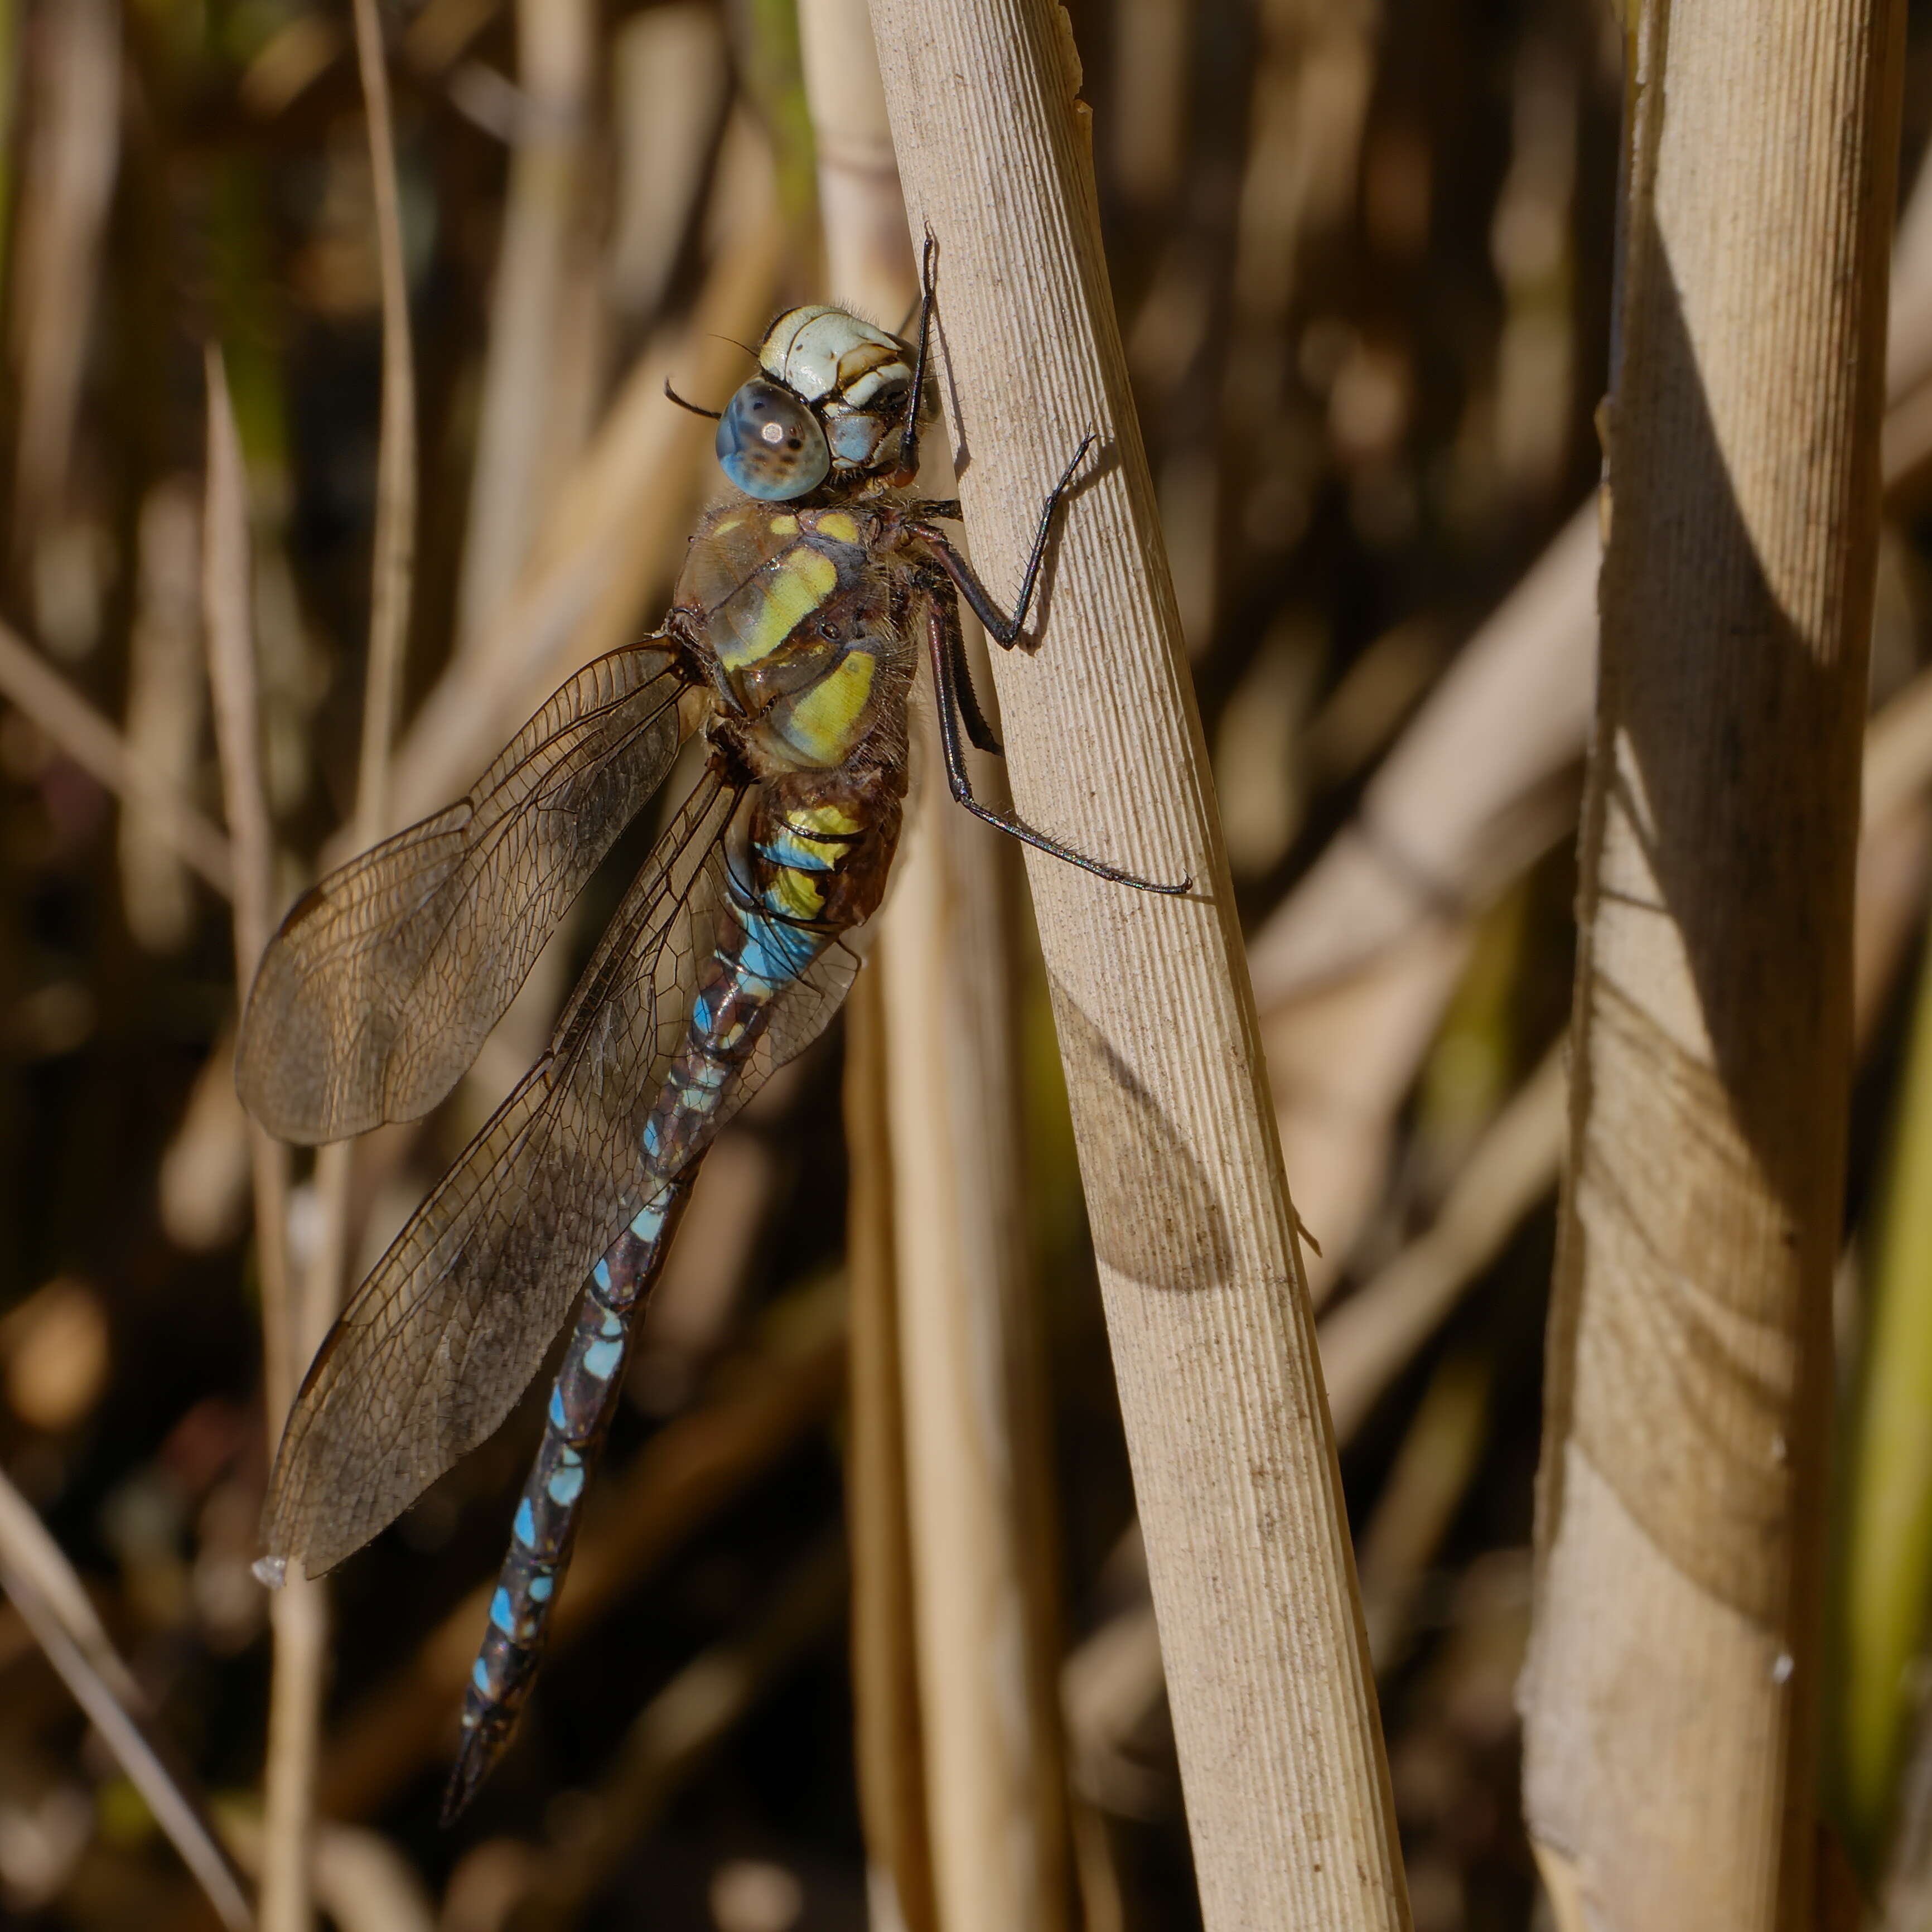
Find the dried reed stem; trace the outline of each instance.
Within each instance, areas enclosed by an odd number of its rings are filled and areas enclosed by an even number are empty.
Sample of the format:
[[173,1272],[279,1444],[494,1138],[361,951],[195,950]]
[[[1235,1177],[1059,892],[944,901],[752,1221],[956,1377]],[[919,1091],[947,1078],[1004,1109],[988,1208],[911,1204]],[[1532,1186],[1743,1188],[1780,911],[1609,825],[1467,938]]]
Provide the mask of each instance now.
[[[354,20],[370,149],[382,304],[382,383],[377,468],[370,613],[352,842],[358,850],[377,843],[390,829],[391,748],[394,740],[410,605],[416,505],[416,400],[393,133],[381,31],[374,0],[355,0]],[[304,1357],[320,1344],[340,1306],[346,1263],[352,1146],[346,1142],[322,1148],[316,1157],[314,1183],[320,1209],[308,1266],[299,1352]]]
[[1322,1318],[1320,1330],[1323,1370],[1337,1438],[1349,1441],[1372,1407],[1459,1299],[1466,1286],[1492,1261],[1517,1226],[1556,1183],[1565,1112],[1566,1085],[1563,1047],[1554,1046],[1478,1142],[1428,1230],[1355,1294]]
[[231,892],[232,863],[229,840],[205,815],[182,797],[179,789],[134,754],[122,734],[15,632],[0,623],[0,694],[39,726],[64,753],[123,801],[152,814],[152,828],[217,892],[226,897]]
[[[416,449],[415,392],[393,134],[381,29],[374,0],[355,0],[354,22],[370,147],[382,316],[382,388],[377,468],[371,607],[355,818],[356,843],[374,844],[388,830],[390,761],[410,611],[416,526]],[[262,1907],[266,1932],[304,1932],[314,1916],[310,1861],[321,1691],[327,1648],[326,1598],[321,1584],[298,1577],[277,1592],[278,1666],[272,1694]],[[340,1304],[346,1247],[352,1146],[345,1142],[322,1149],[316,1161],[316,1233],[292,1340],[294,1360],[302,1362],[321,1342]],[[271,1421],[278,1424],[286,1411],[270,1408]]]
[[[206,632],[225,797],[238,852],[234,933],[238,998],[244,998],[268,929],[272,852],[261,780],[248,560],[250,537],[241,451],[218,350],[208,352],[208,494],[204,517]],[[269,1612],[274,1642],[264,1784],[263,1850],[260,1864],[262,1922],[267,1932],[301,1932],[313,1919],[310,1867],[314,1790],[326,1642],[326,1603],[320,1586],[298,1578],[272,1598]],[[294,1393],[301,1357],[301,1324],[287,1263],[287,1154],[251,1120],[247,1125],[256,1220],[257,1266],[262,1304],[265,1410],[272,1448]]]
[[390,752],[395,732],[405,645],[409,627],[416,522],[417,450],[416,393],[392,120],[376,0],[354,0],[355,26],[370,148],[382,305],[382,382],[376,487],[371,611],[356,798],[356,831],[363,847],[376,843],[388,830]]
[[[273,839],[262,778],[258,693],[250,569],[251,535],[242,454],[219,350],[207,351],[207,489],[203,516],[204,626],[224,800],[235,850],[233,931],[238,999],[244,998],[272,922]],[[312,1919],[311,1827],[326,1634],[326,1603],[320,1586],[298,1578],[273,1595],[269,1610],[274,1642],[266,1767],[260,1905],[265,1932],[297,1932]],[[264,1407],[272,1448],[294,1394],[303,1354],[302,1323],[295,1304],[287,1251],[288,1154],[251,1120],[247,1125],[254,1202],[256,1258],[262,1307]]]
[[[208,672],[225,807],[233,849],[232,934],[238,998],[244,998],[274,922],[273,837],[261,763],[260,705],[250,593],[250,528],[243,459],[220,350],[211,344],[206,352],[208,462],[202,596]],[[286,1150],[262,1130],[250,1124],[259,1269],[261,1275],[265,1348],[265,1408],[275,1433],[291,1401],[300,1370],[292,1333],[286,1244],[288,1175]]]
[[[1366,788],[1358,812],[1257,934],[1250,950],[1286,1158],[1304,1214],[1324,1246],[1309,1268],[1318,1304],[1340,1275],[1381,1194],[1400,1110],[1461,971],[1474,915],[1568,829],[1574,814],[1566,778],[1582,754],[1597,657],[1598,505],[1593,495],[1573,516],[1462,650]],[[1895,247],[1890,329],[1895,349],[1882,446],[1887,492],[1909,494],[1932,446],[1932,164],[1924,169]]]
[[82,396],[100,254],[111,207],[121,149],[122,17],[114,0],[66,0],[66,4],[35,13],[37,55],[28,64],[29,134],[14,266],[13,346],[18,376],[19,422],[12,507],[15,541],[25,550],[63,506]]
[[[889,1204],[876,1176],[854,1201],[854,1247],[874,1245],[856,1216],[870,1202],[885,1214],[890,1292],[854,1302],[888,1327],[896,1342],[896,1390],[854,1381],[897,1414],[898,1439],[886,1440],[890,1417],[868,1426],[868,1448],[902,1464],[905,1530],[877,1525],[856,1546],[878,1559],[907,1561],[918,1704],[916,1724],[887,1712],[862,1714],[860,1737],[877,1747],[922,1750],[923,1766],[868,1764],[868,1784],[896,1794],[869,1808],[874,1870],[890,1876],[906,1922],[929,1910],[945,1928],[1052,1932],[1064,1924],[1070,1873],[1056,1708],[1055,1567],[1043,1520],[1045,1430],[1030,1323],[1008,913],[1014,854],[951,805],[935,744],[928,742],[868,978],[878,996],[867,1008],[880,1080],[851,1088],[855,1102],[884,1104],[887,1133],[856,1123],[854,1149],[883,1154]],[[810,0],[800,11],[806,86],[816,136],[829,290],[893,324],[917,298],[914,266],[866,0]],[[881,1629],[880,1659],[859,1656],[859,1682],[892,1698],[903,1634]],[[942,428],[929,438],[920,488],[947,497],[956,488]],[[868,1478],[857,1494],[885,1507],[890,1484]],[[910,1819],[898,1793],[921,1791],[925,1816]],[[928,1861],[934,1901],[919,1897]],[[867,1603],[891,1586],[868,1578]]]
[[1029,855],[1154,1584],[1206,1925],[1400,1928],[1407,1916],[1385,1767],[1312,1330],[1200,731],[1106,279],[1065,17],[1046,0],[966,0],[942,10],[876,0],[873,19],[910,214],[938,235],[944,372],[967,458],[961,478],[977,559],[998,592],[1011,594],[1042,494],[1087,430],[1100,441],[1054,554],[1040,649],[997,665],[1017,803],[1024,816],[1102,857],[1196,886],[1186,900],[1151,898]]
[[520,0],[517,12],[521,121],[514,146],[496,272],[458,608],[458,650],[467,650],[513,586],[538,526],[544,482],[559,450],[558,378],[569,260],[584,200],[588,96],[596,40],[595,9],[584,0]]
[[1783,0],[1746,11],[1700,0],[1648,0],[1634,25],[1619,346],[1612,398],[1600,705],[1585,817],[1569,1162],[1552,1317],[1533,1645],[1524,1680],[1526,1814],[1552,1888],[1599,1932],[1812,1924],[1814,1760],[1826,1429],[1850,1040],[1850,942],[1861,734],[1880,503],[1887,235],[1896,170],[1903,8],[1879,0]]
[[0,1474],[0,1586],[195,1878],[217,1915],[231,1932],[247,1932],[255,1923],[239,1876],[210,1820],[203,1799],[154,1724],[146,1696],[109,1639],[79,1578],[29,1503]]
[[862,973],[844,1006],[844,1118],[849,1175],[847,1246],[851,1332],[848,1375],[850,1419],[846,1478],[846,1514],[852,1566],[851,1642],[857,1781],[868,1870],[868,1894],[904,1932],[937,1932],[914,1613],[899,1325],[883,990],[878,975]]

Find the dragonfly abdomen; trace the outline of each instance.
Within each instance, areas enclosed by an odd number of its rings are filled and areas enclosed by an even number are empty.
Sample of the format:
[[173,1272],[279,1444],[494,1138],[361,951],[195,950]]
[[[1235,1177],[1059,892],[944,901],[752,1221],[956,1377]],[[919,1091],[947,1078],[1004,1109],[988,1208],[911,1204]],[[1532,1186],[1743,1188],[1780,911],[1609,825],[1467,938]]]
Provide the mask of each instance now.
[[511,1541],[490,1606],[488,1622],[465,1694],[460,1745],[443,1803],[446,1820],[460,1814],[506,1745],[542,1660],[555,1597],[570,1560],[584,1486],[610,1426],[634,1330],[634,1318],[662,1265],[690,1191],[688,1178],[658,1186],[592,1271],[550,1397],[543,1438],[517,1508]]
[[592,1271],[550,1396],[543,1438],[518,1505],[512,1533],[464,1704],[461,1744],[445,1799],[446,1820],[459,1814],[506,1745],[542,1660],[554,1600],[569,1560],[585,1484],[607,1435],[640,1310],[668,1252],[699,1164],[722,1120],[734,1081],[753,1050],[780,994],[798,980],[830,942],[832,934],[793,925],[728,888],[718,909],[714,940],[690,1010],[685,1044],[671,1062],[639,1130],[642,1205]]

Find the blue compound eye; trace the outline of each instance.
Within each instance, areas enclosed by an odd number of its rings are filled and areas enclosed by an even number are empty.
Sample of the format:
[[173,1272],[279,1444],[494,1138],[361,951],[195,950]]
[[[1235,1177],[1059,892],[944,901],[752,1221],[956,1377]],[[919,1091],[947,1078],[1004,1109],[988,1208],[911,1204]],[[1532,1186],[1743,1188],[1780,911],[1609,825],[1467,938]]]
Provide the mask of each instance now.
[[782,501],[802,496],[824,481],[831,468],[831,457],[822,428],[809,409],[782,386],[756,377],[738,389],[720,418],[715,443],[718,459],[728,479],[747,495],[762,500]]

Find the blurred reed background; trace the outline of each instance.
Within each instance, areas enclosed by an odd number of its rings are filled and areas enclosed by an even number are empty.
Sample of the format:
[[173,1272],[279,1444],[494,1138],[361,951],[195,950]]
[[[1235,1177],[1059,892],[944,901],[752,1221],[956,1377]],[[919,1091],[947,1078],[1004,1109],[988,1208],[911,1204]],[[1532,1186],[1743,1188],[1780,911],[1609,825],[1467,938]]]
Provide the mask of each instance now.
[[[1572,832],[1594,639],[1592,412],[1606,382],[1622,50],[1608,0],[1078,0],[1071,7],[1116,293],[1220,786],[1292,1184],[1314,1237],[1325,1354],[1418,1925],[1425,1932],[1544,1923],[1519,1815],[1514,1687],[1527,1616],[1532,1484],[1571,964]],[[202,578],[204,518],[243,514],[211,486],[204,346],[219,347],[244,463],[256,690],[274,913],[344,846],[357,808],[382,395],[382,275],[355,30],[347,5],[296,0],[0,0],[0,1467],[58,1550],[35,1544],[31,1515],[0,1509],[0,1908],[10,1922],[109,1928],[214,1922],[48,1629],[98,1626],[96,1678],[144,1718],[246,1867],[260,1864],[260,1795],[268,1728],[268,1601],[249,1574],[269,1435],[250,1143],[230,1081],[246,833],[230,819],[215,736]],[[435,1823],[463,1677],[533,1438],[535,1404],[333,1582],[315,1886],[344,1931],[634,1924],[718,1932],[884,1928],[880,1872],[890,1869],[907,1924],[946,1924],[892,1837],[918,1774],[875,1701],[919,1671],[869,1670],[866,1763],[856,1746],[848,1604],[892,1616],[890,1580],[846,1576],[847,1160],[838,1036],[771,1084],[708,1161],[647,1330],[562,1606],[556,1648],[519,1742],[450,1833]],[[708,431],[662,399],[721,400],[748,367],[740,342],[791,302],[840,297],[826,278],[806,54],[832,9],[788,0],[388,0],[398,208],[413,337],[420,496],[387,822],[420,814],[463,787],[570,670],[647,627],[661,610],[697,507],[717,488]],[[1932,1194],[1924,1021],[1906,1072],[1931,828],[1924,496],[1932,461],[1932,196],[1903,210],[1894,302],[1888,472],[1860,926],[1861,1078],[1841,1334],[1840,1690],[1830,1718],[1834,1814],[1849,1853],[1900,1928],[1932,1895],[1932,1734],[1918,1654],[1932,1574],[1932,1460],[1910,1420],[1932,1402]],[[1120,1932],[1197,1923],[1144,1575],[1042,976],[1013,928],[1026,1253],[1046,1444],[1015,1482],[1056,1627],[1067,1802],[1058,1900],[1034,1919]],[[422,1127],[386,1130],[358,1151],[343,1208],[299,1160],[287,1208],[294,1270],[325,1271],[334,1230],[357,1276],[532,1058],[648,826],[587,894],[470,1078]],[[855,1191],[854,1308],[891,1233],[876,1159]],[[1932,117],[1932,36],[1916,16],[1908,71],[1906,179]],[[1898,1337],[1862,1373],[1864,1333]]]

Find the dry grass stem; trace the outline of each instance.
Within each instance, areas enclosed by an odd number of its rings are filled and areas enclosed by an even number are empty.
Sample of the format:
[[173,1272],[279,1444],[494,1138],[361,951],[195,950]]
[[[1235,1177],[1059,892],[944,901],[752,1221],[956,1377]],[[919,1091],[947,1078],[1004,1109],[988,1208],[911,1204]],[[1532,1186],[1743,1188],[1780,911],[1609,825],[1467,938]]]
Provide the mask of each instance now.
[[[182,475],[166,477],[147,490],[137,522],[136,608],[130,628],[124,734],[130,756],[179,796],[190,794],[197,774],[206,718],[207,688],[201,638],[201,541],[199,491],[194,478]],[[178,953],[192,936],[196,905],[192,884],[172,844],[155,830],[152,814],[137,811],[119,815],[118,861],[122,897],[130,930],[145,950],[156,954]]]
[[940,13],[879,0],[873,16],[910,216],[938,235],[943,376],[965,452],[962,486],[979,566],[1003,592],[1016,581],[1041,494],[1089,430],[1101,453],[1072,502],[1048,584],[1039,649],[997,665],[1016,802],[1024,816],[1106,859],[1196,886],[1185,900],[1137,894],[1052,862],[1030,862],[1160,1624],[1204,1916],[1208,1928],[1305,1923],[1334,1928],[1406,1925],[1403,1882],[1309,1307],[1192,693],[1099,245],[1094,190],[1064,16],[1048,4],[974,0]]
[[389,772],[410,616],[416,538],[417,472],[416,388],[388,76],[376,0],[353,0],[357,52],[365,104],[381,288],[382,376],[370,617],[356,814],[358,844],[372,846],[389,830]]
[[144,1693],[110,1642],[77,1576],[27,1501],[4,1476],[0,1476],[0,1586],[183,1860],[223,1924],[233,1932],[248,1932],[255,1920],[238,1873],[210,1820],[204,1802],[154,1727]]
[[[376,480],[371,605],[355,817],[357,844],[374,844],[388,829],[390,759],[409,620],[415,539],[416,480],[416,404],[394,141],[380,25],[374,0],[355,0],[354,20],[371,166],[382,307],[382,387]],[[276,1592],[277,1670],[272,1687],[266,1808],[268,1852],[262,1901],[266,1932],[305,1932],[314,1912],[310,1856],[320,1727],[320,1700],[327,1652],[326,1600],[322,1585],[297,1577]],[[346,1142],[322,1149],[316,1162],[316,1226],[300,1303],[291,1320],[290,1354],[305,1361],[326,1334],[340,1302],[347,1245],[351,1147]],[[283,1406],[268,1408],[272,1428],[286,1414],[290,1383]]]
[[1472,953],[1473,920],[1430,920],[1354,971],[1262,1016],[1262,1031],[1285,1159],[1293,1154],[1306,1227],[1322,1250],[1306,1260],[1311,1296],[1319,1309],[1335,1288],[1384,1189],[1401,1108]]
[[846,1258],[850,1284],[850,1438],[846,1474],[848,1535],[851,1559],[851,1642],[858,1796],[872,1892],[885,1899],[908,1932],[935,1932],[937,1924],[919,1687],[899,1333],[883,992],[876,974],[861,974],[844,1007],[844,1120],[849,1174]]
[[[1064,1925],[1070,1868],[1054,1699],[1056,1567],[1042,1522],[1044,1428],[1030,1323],[1008,907],[1013,854],[951,805],[935,743],[914,762],[920,783],[868,976],[878,982],[883,1085],[854,1094],[883,1100],[886,1113],[892,1286],[913,1615],[928,1845],[939,1924],[1054,1932]],[[866,314],[898,320],[916,299],[917,284],[877,59],[864,0],[811,0],[800,12],[806,91],[816,137],[828,286]],[[928,436],[920,488],[941,498],[956,490],[943,426]],[[898,1880],[897,1860],[918,1857],[893,1828],[874,1858]],[[865,1734],[904,1744],[910,1728],[886,1721]],[[870,1553],[888,1553],[884,1537],[868,1540]],[[878,1144],[862,1124],[854,1145]]]
[[[381,294],[382,378],[370,617],[352,844],[362,850],[377,843],[391,830],[392,757],[412,594],[417,488],[416,398],[394,148],[385,52],[375,0],[354,0],[354,23],[369,146]],[[317,1154],[313,1183],[318,1203],[298,1335],[298,1355],[305,1360],[325,1336],[340,1304],[347,1256],[352,1145],[344,1142],[324,1147]]]
[[1495,1258],[1524,1217],[1555,1184],[1567,1112],[1567,1085],[1561,1044],[1554,1047],[1478,1143],[1426,1232],[1351,1298],[1324,1317],[1319,1329],[1324,1375],[1337,1439],[1350,1440],[1369,1410],[1438,1325],[1467,1286]]
[[16,632],[0,623],[0,694],[34,722],[62,752],[116,796],[149,814],[152,828],[213,889],[226,897],[231,891],[232,862],[228,838],[160,773],[136,756],[121,734]]
[[[339,1932],[436,1932],[437,1916],[420,1880],[394,1845],[370,1829],[322,1821],[314,1833],[313,1864],[316,1900]],[[248,1868],[258,1870],[264,1856],[267,1834],[262,1820],[232,1806],[224,1808],[223,1825],[229,1841]]]
[[120,10],[112,0],[64,0],[60,6],[34,11],[28,72],[37,85],[22,91],[30,108],[30,130],[13,279],[12,340],[20,402],[13,507],[16,543],[25,547],[62,508],[82,392],[98,268],[120,155],[122,45]]
[[1567,1868],[1600,1928],[1792,1928],[1811,1923],[1818,1628],[1832,1274],[1839,1240],[1851,1018],[1850,944],[1861,738],[1880,508],[1886,242],[1896,165],[1903,8],[1867,3],[1777,5],[1756,17],[1651,2],[1635,32],[1620,343],[1609,431],[1614,502],[1602,576],[1603,674],[1582,846],[1569,1179],[1559,1228],[1538,1511],[1534,1634],[1523,1681],[1526,1814],[1545,1869]]
[[[244,998],[272,924],[273,834],[262,783],[260,712],[250,566],[251,534],[243,459],[219,350],[207,350],[207,485],[203,517],[203,626],[226,808],[235,848],[232,932],[238,1000]],[[264,1854],[261,1865],[262,1920],[269,1932],[296,1932],[310,1918],[310,1834],[326,1624],[320,1586],[298,1579],[274,1596],[269,1612],[274,1636],[264,1784]],[[262,1312],[264,1410],[272,1448],[297,1387],[305,1340],[290,1269],[287,1240],[290,1170],[287,1152],[252,1121],[247,1125]]]
[[[242,456],[219,350],[210,346],[205,359],[208,391],[208,471],[202,593],[204,625],[225,808],[233,852],[232,930],[238,999],[244,998],[275,920],[274,838],[262,781],[259,705],[250,574],[251,533]],[[251,1125],[249,1132],[264,1324],[265,1408],[274,1436],[291,1402],[300,1371],[290,1307],[286,1252],[287,1153],[264,1131]]]
[[1588,722],[1596,653],[1595,576],[1599,549],[1594,498],[1572,516],[1514,591],[1464,647],[1370,783],[1357,814],[1256,937],[1251,950],[1257,999],[1264,1013],[1357,970],[1425,922],[1456,917],[1484,903],[1563,831],[1567,818],[1537,812],[1534,803],[1580,759]]
[[572,412],[559,406],[562,340],[569,318],[566,297],[586,292],[571,287],[569,271],[585,203],[589,98],[595,40],[594,9],[584,0],[522,0],[518,9],[519,120],[498,254],[457,614],[458,650],[468,650],[513,587],[535,533],[547,481],[574,452],[562,444]]
[[1366,1628],[1378,1672],[1386,1676],[1407,1651],[1426,1575],[1478,1473],[1490,1432],[1492,1372],[1487,1354],[1458,1350],[1448,1354],[1435,1367],[1408,1426],[1379,1498],[1358,1541],[1358,1556]]
[[[1473,920],[1512,878],[1563,836],[1574,822],[1575,794],[1567,777],[1582,757],[1597,654],[1598,511],[1594,497],[1573,516],[1504,602],[1470,639],[1376,772],[1356,814],[1257,934],[1250,952],[1285,1154],[1302,1210],[1324,1248],[1308,1264],[1318,1301],[1334,1286],[1380,1195],[1400,1108],[1462,970]],[[1932,172],[1923,176],[1896,244],[1890,331],[1895,345],[1883,459],[1888,490],[1909,490],[1918,461],[1906,447],[1932,347]]]

